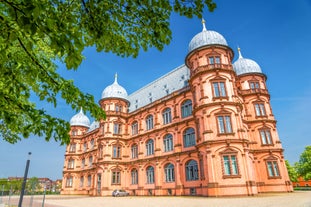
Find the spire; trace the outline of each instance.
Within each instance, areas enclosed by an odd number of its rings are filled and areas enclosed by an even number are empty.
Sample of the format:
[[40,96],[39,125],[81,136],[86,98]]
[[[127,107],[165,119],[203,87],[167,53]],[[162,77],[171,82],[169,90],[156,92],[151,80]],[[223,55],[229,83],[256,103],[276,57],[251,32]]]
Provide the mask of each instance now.
[[201,31],[206,31],[205,21],[203,17],[202,20],[203,30]]
[[240,50],[241,50],[239,46],[238,48],[239,58],[243,58],[243,57]]
[[83,111],[82,107],[80,107],[80,112],[78,113],[84,114]]
[[118,77],[117,73],[115,73],[115,78],[114,83],[119,83],[117,81],[117,77]]

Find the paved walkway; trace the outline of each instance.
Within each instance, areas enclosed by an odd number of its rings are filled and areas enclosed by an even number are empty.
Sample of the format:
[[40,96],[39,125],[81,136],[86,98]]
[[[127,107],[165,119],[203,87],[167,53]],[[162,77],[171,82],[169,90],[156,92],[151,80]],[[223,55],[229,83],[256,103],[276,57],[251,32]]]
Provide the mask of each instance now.
[[[311,207],[311,191],[298,191],[291,193],[285,193],[263,194],[251,197],[240,197],[226,198],[222,197],[218,198],[202,197],[147,197],[140,196],[118,197],[96,197],[74,196],[62,196],[48,195],[46,198],[44,207],[135,207],[179,207],[232,207]],[[42,202],[43,196],[25,196],[23,202],[23,207],[42,207]],[[17,205],[19,197],[13,196],[10,201],[12,207]],[[8,198],[4,196],[3,201],[7,206]]]

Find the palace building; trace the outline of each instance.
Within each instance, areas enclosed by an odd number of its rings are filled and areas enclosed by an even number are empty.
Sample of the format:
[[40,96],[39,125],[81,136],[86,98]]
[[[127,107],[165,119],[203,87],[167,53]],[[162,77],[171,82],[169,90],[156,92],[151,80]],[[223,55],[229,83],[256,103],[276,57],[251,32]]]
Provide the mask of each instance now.
[[270,103],[270,97],[266,83],[266,76],[255,61],[243,57],[239,48],[238,58],[234,61],[234,53],[223,36],[217,32],[206,29],[203,21],[203,30],[191,39],[184,64],[133,93],[128,95],[126,90],[118,84],[116,76],[113,83],[104,89],[99,104],[106,113],[106,119],[93,122],[81,111],[70,119],[71,131],[70,129],[71,143],[66,147],[63,175],[62,194],[80,194],[96,196],[110,195],[114,189],[124,189],[132,195],[180,195],[221,196],[252,195],[268,192],[289,192],[293,191],[285,164],[283,149],[277,131],[276,122]]

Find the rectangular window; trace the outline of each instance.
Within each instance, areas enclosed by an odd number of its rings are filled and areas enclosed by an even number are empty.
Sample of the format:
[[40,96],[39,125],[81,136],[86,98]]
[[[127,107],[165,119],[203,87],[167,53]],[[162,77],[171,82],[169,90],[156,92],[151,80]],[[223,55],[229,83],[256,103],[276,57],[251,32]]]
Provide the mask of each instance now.
[[66,187],[72,187],[73,185],[73,177],[67,177],[66,182]]
[[138,158],[138,147],[136,144],[132,146],[131,149],[131,157],[132,159],[137,158]]
[[213,84],[213,87],[214,97],[218,98],[219,97],[224,97],[228,96],[226,94],[225,82],[213,82],[212,86]]
[[209,64],[214,64],[215,62],[214,61],[214,57],[209,57]]
[[238,175],[238,168],[236,155],[227,155],[223,156],[223,163],[224,171],[224,175],[228,176],[229,174],[229,176],[234,175]]
[[113,158],[120,158],[121,156],[121,146],[119,146],[115,145],[114,147],[113,145]]
[[84,169],[85,165],[85,159],[84,158],[82,159],[81,168]]
[[217,117],[219,132],[221,134],[233,133],[231,123],[231,117],[228,115],[224,115],[226,116],[217,116]]
[[89,167],[92,167],[93,157],[91,155],[89,158]]
[[258,91],[259,88],[260,90],[260,86],[259,82],[253,81],[255,82],[251,82],[249,83],[251,91],[254,92]]
[[280,175],[278,166],[277,161],[267,161],[268,176],[271,177],[279,177]]
[[121,124],[117,123],[114,123],[114,134],[121,134]]
[[112,184],[120,184],[120,171],[113,171],[112,174]]
[[138,123],[136,122],[134,122],[131,127],[132,129],[132,135],[134,135],[138,134]]
[[269,145],[274,143],[272,141],[270,129],[262,129],[260,130],[259,130],[261,138],[262,144],[265,145]]
[[70,144],[69,151],[71,153],[75,153],[76,151],[76,145],[77,144],[74,143]]
[[256,103],[254,104],[256,115],[257,116],[266,116],[266,113],[264,103]]
[[74,159],[69,159],[67,168],[69,169],[73,169],[74,167]]
[[88,175],[88,187],[92,186],[91,185],[92,179],[91,175]]
[[131,170],[131,184],[134,184],[132,185],[137,184],[138,184],[138,174],[137,170],[133,170],[132,172]]
[[84,177],[82,177],[84,176],[80,177],[80,187],[83,187],[84,185]]
[[84,143],[83,146],[83,151],[86,152],[87,150],[87,143]]

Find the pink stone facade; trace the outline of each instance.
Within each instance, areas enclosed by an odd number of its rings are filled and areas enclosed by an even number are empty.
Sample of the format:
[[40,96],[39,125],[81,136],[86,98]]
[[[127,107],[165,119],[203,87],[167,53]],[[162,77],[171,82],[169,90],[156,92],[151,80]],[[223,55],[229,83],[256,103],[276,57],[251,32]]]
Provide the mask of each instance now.
[[[231,48],[224,45],[210,44],[190,51],[186,58],[185,63],[190,71],[190,78],[187,86],[147,105],[128,113],[129,102],[125,99],[114,97],[100,99],[100,105],[107,115],[106,120],[100,120],[99,125],[95,130],[89,131],[87,126],[72,126],[70,131],[71,137],[71,143],[66,147],[63,175],[62,194],[82,194],[94,196],[105,196],[110,195],[114,189],[124,189],[132,195],[170,195],[229,196],[254,195],[259,193],[272,192],[292,192],[293,188],[288,176],[281,142],[278,135],[275,118],[270,105],[270,97],[266,84],[266,76],[261,73],[249,73],[237,75],[233,68],[233,52]],[[210,59],[215,58],[216,62]]]

